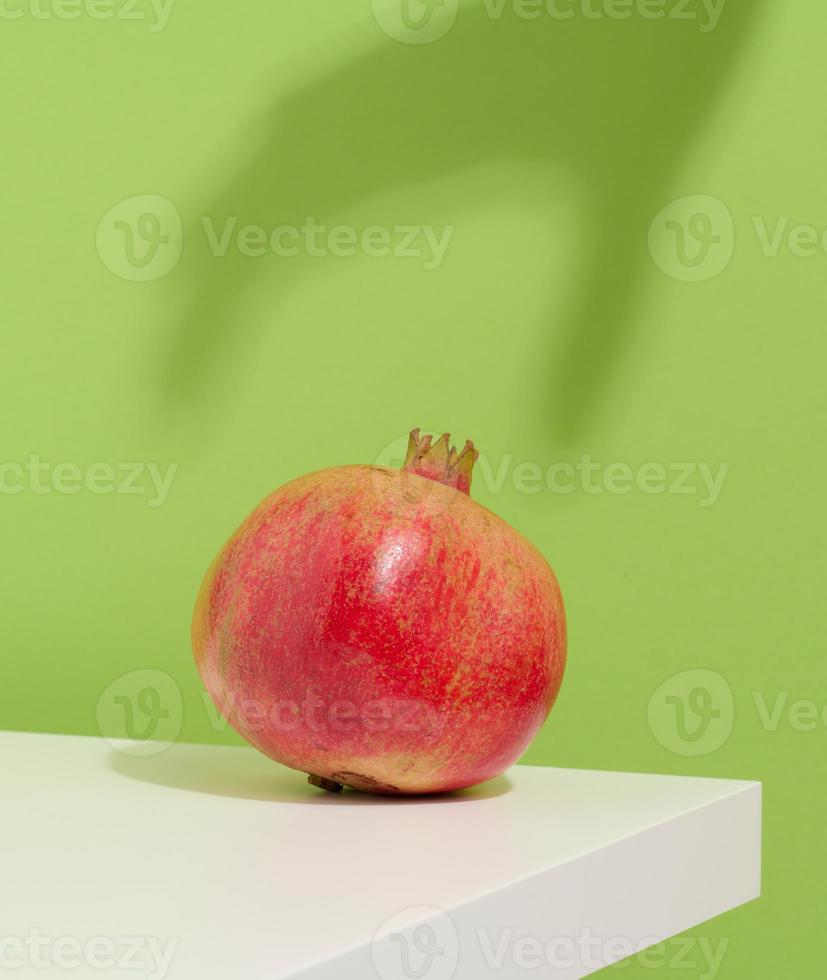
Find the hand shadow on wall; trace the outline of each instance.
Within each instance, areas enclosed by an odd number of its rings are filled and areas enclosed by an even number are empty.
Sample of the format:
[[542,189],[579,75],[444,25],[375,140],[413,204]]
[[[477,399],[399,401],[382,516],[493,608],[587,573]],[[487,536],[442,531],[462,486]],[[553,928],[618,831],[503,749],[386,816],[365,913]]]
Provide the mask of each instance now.
[[[543,396],[550,432],[565,442],[581,431],[599,404],[632,325],[633,302],[647,258],[646,233],[675,170],[683,165],[699,128],[710,115],[765,0],[729,0],[715,31],[701,32],[702,20],[589,20],[579,15],[563,22],[546,16],[526,21],[509,14],[492,21],[482,4],[462,8],[452,30],[440,41],[416,47],[396,43],[377,30],[374,48],[289,94],[282,94],[260,126],[260,142],[200,214],[210,215],[219,228],[227,215],[271,229],[279,225],[302,225],[308,214],[330,227],[342,212],[389,188],[422,183],[507,158],[569,170],[584,188],[587,253],[566,297],[548,297],[557,312],[548,326],[548,386]],[[295,286],[301,275],[294,260],[244,258],[232,249],[219,261],[204,246],[181,265],[188,300],[166,360],[162,389],[169,403],[187,411],[203,400],[228,399],[239,377],[238,353],[251,345],[257,326],[236,315],[241,295],[259,275],[277,279],[281,292]],[[479,201],[463,200],[463,181],[457,180],[457,205],[473,207]],[[205,238],[199,221],[186,239]],[[508,189],[491,185],[492,198]],[[272,330],[282,329],[275,309]]]

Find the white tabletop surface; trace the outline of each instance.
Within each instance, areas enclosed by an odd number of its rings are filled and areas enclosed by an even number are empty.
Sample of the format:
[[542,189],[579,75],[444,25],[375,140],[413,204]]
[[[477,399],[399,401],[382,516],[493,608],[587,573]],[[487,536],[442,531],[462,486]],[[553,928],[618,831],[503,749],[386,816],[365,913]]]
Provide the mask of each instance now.
[[[525,929],[541,932],[540,941],[586,927],[642,943],[645,937],[665,937],[759,894],[760,788],[756,783],[517,766],[495,782],[452,797],[398,800],[354,793],[325,794],[251,749],[174,745],[157,755],[130,756],[128,745],[92,738],[0,732],[2,871],[0,878],[0,950],[15,976],[50,976],[37,963],[76,962],[66,976],[239,980],[299,975],[384,980],[418,975],[407,960],[394,968],[388,933],[430,921],[428,930],[415,936],[414,954],[428,955],[427,945],[447,922],[466,945],[451,960],[442,941],[433,970],[418,973],[426,980],[485,975],[478,961],[481,930]],[[557,964],[551,975],[573,977],[593,972],[580,964]],[[533,971],[501,968],[491,976],[525,976]]]

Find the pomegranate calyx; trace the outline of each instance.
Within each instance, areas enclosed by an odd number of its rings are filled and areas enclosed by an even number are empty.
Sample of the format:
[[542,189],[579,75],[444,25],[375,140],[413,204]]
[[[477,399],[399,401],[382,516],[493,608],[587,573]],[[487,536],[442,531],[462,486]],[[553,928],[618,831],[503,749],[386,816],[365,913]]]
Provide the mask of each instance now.
[[450,443],[450,434],[446,433],[439,437],[436,442],[432,442],[432,436],[427,434],[423,436],[418,428],[410,433],[406,458],[402,468],[406,471],[447,485],[469,495],[473,468],[479,454],[469,439],[459,453]]

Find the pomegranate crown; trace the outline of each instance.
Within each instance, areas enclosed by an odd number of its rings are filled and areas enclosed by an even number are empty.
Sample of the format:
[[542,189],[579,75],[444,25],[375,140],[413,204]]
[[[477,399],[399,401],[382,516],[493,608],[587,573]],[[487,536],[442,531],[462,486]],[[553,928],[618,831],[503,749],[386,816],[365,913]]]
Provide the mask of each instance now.
[[473,467],[480,454],[469,439],[459,453],[450,443],[450,433],[445,433],[432,443],[432,435],[421,435],[418,427],[410,433],[406,457],[402,468],[406,471],[451,486],[465,494],[469,494]]

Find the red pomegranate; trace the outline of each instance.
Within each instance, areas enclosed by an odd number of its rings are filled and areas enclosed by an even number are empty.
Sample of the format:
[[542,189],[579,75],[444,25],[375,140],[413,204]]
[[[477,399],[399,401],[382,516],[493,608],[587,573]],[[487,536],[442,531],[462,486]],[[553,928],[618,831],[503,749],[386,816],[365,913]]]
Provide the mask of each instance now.
[[330,791],[348,787],[386,794],[430,793],[465,788],[496,776],[517,760],[545,720],[560,687],[566,659],[565,617],[559,586],[546,560],[523,536],[469,496],[472,468],[478,454],[470,442],[457,454],[445,434],[435,442],[413,430],[402,470],[364,464],[328,469],[296,479],[269,495],[230,539],[209,569],[196,603],[192,642],[199,672],[217,706],[242,736],[271,758],[310,775],[311,782]]

